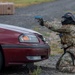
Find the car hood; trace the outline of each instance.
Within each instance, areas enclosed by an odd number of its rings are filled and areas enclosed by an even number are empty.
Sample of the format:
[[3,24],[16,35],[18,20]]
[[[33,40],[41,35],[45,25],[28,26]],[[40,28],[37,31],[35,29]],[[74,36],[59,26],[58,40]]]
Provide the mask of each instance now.
[[33,30],[21,27],[11,25],[5,24],[0,24],[0,28],[1,28],[13,31],[21,33],[37,33],[41,35],[40,33]]

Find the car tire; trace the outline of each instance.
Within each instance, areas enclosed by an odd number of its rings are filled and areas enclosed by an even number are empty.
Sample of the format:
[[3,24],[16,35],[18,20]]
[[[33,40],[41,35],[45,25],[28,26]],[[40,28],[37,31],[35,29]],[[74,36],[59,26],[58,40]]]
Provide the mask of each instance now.
[[0,72],[2,70],[3,66],[3,56],[1,50],[0,52]]
[[[56,64],[56,69],[60,71],[64,71],[61,69],[63,68],[70,65],[73,66],[74,66],[74,56],[71,54],[73,53],[67,52],[63,54],[62,55],[59,59]],[[66,60],[66,58],[67,58],[67,59]]]

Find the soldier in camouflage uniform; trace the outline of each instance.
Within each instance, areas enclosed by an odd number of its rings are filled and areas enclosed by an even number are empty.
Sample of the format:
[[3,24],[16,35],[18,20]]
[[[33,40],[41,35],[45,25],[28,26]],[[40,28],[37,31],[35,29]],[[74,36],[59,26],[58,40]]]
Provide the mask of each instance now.
[[75,72],[74,59],[75,61],[75,22],[73,18],[73,15],[70,13],[68,13],[63,16],[64,20],[63,19],[62,23],[57,21],[53,21],[51,22],[47,21],[43,21],[43,19],[40,19],[39,22],[41,26],[44,26],[53,31],[57,32],[61,34],[61,38],[60,36],[61,40],[61,43],[64,50],[64,54],[61,56],[56,65],[56,67],[59,71],[68,72]]

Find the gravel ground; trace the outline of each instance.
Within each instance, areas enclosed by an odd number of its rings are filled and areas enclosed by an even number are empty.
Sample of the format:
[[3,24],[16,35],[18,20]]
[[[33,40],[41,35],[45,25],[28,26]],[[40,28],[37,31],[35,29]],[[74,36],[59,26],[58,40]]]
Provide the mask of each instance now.
[[20,8],[16,8],[15,13],[14,15],[7,15],[3,16],[5,15],[0,15],[0,23],[10,24],[14,25],[28,28],[33,29],[34,27],[34,26],[38,25],[35,20],[34,17],[34,16],[39,15],[43,16],[45,19],[50,21],[54,19],[55,18],[60,19],[62,15],[68,11],[74,12],[75,10],[75,0],[56,0],[55,2],[47,3],[45,3],[34,5],[27,7]]
[[[19,26],[21,27],[25,27],[30,29],[34,29],[34,26],[35,28],[38,24],[35,22],[34,17],[34,16],[39,15],[43,16],[46,20],[50,20],[50,21],[54,19],[55,18],[60,19],[60,18],[65,12],[70,11],[74,13],[75,13],[74,10],[75,12],[75,0],[57,0],[57,1],[49,3],[41,3],[43,4],[34,5],[27,7],[20,8],[16,8],[15,13],[14,15],[0,15],[0,23],[8,24],[13,25]],[[57,55],[55,56],[50,56],[50,57],[49,59],[44,61],[40,63],[41,62],[37,63],[34,64],[36,64],[40,66],[41,66],[42,71],[41,75],[64,75],[62,74],[67,75],[75,75],[75,74],[64,73],[58,72],[55,68],[55,64],[60,56],[61,55]],[[27,71],[28,71],[26,67],[21,66],[17,67],[18,66],[14,67],[10,67],[5,69],[0,75],[29,75]]]
[[[40,75],[75,75],[74,73],[64,73],[57,71],[55,67],[56,63],[60,56],[61,55],[57,55],[53,56],[50,56],[49,59],[39,62],[35,63],[35,67],[36,65],[39,66],[40,66],[41,70],[41,71]],[[23,66],[15,66],[6,68],[5,69],[1,74],[0,72],[0,75],[30,75],[27,68]]]

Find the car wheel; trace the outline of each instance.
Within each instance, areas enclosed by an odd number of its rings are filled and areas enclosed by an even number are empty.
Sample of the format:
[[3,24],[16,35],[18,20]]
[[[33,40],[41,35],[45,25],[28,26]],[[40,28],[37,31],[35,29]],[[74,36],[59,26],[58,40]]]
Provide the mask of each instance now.
[[73,55],[69,52],[67,52],[63,54],[62,55],[59,59],[56,64],[56,69],[60,71],[65,71],[63,72],[67,71],[70,71],[74,65],[74,59]]
[[3,58],[1,50],[0,52],[0,71],[2,70],[3,62]]

